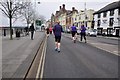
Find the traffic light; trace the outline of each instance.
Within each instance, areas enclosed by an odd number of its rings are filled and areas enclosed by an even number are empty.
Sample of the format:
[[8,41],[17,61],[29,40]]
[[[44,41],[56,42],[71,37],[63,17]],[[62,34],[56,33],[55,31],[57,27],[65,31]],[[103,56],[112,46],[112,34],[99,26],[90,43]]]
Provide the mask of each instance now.
[[41,20],[36,20],[36,24],[37,26],[41,26],[42,22],[41,24]]

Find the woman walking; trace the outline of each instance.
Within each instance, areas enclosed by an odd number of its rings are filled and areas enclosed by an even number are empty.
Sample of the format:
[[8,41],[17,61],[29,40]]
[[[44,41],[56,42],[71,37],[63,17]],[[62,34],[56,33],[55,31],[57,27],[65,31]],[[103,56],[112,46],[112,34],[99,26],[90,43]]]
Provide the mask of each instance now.
[[74,42],[75,44],[76,42],[77,29],[75,25],[74,27],[74,23],[72,27],[71,27],[72,39]]
[[81,34],[80,32],[81,38],[81,42],[84,36],[85,44],[86,42],[86,28],[82,23],[81,28]]

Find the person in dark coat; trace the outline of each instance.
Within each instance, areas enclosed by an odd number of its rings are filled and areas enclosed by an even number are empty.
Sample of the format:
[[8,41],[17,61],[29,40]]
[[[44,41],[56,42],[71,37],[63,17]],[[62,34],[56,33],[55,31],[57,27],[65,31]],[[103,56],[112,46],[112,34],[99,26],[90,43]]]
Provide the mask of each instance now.
[[55,51],[56,51],[60,52],[60,48],[61,36],[63,31],[62,26],[61,27],[59,20],[55,26],[54,25],[53,32],[55,36]]
[[49,28],[47,26],[46,31],[47,37],[49,37]]
[[74,42],[75,44],[76,42],[77,35],[76,37],[77,33],[77,29],[75,25],[73,23],[73,26],[71,26],[72,38]]
[[82,40],[83,36],[86,44],[86,28],[82,23],[81,30],[81,42]]
[[33,40],[34,30],[35,32],[34,24],[32,23],[30,27],[31,35],[31,40]]

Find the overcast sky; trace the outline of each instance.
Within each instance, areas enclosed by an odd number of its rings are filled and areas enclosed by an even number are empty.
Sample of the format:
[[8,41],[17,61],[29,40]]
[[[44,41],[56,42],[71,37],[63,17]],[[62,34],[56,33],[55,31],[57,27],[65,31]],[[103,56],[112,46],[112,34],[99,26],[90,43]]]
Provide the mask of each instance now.
[[72,7],[75,7],[78,11],[82,9],[82,11],[85,7],[84,4],[86,1],[86,8],[89,9],[94,9],[96,11],[100,9],[106,5],[112,2],[117,1],[119,0],[34,0],[37,2],[35,3],[40,2],[42,3],[40,4],[36,4],[36,11],[40,12],[38,13],[45,16],[47,20],[48,19],[49,19],[52,13],[56,14],[54,13],[56,12],[54,11],[59,10],[59,6],[62,6],[62,4],[65,4],[65,8],[68,10],[72,10]]
[[[59,6],[62,6],[62,4],[65,4],[65,8],[68,10],[72,10],[72,7],[74,7],[79,11],[80,10],[84,10],[85,7],[84,4],[86,1],[86,8],[89,9],[94,9],[96,11],[102,8],[108,4],[119,0],[31,0],[33,1],[34,1],[34,4],[36,1],[36,11],[39,12],[37,13],[46,17],[46,20],[50,19],[52,13],[56,14],[55,13],[58,9],[59,11]],[[0,25],[9,25],[9,23],[8,19],[4,18],[0,16]],[[23,21],[16,21],[14,25],[25,25],[25,21],[24,23],[20,23]],[[37,3],[40,2],[40,4]],[[31,1],[29,0],[27,0],[29,1]]]

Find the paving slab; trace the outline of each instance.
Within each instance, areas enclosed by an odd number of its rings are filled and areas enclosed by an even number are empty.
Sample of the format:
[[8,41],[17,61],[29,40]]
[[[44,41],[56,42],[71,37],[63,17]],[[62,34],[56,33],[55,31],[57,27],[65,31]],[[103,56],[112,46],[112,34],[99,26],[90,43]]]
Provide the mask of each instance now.
[[36,53],[38,48],[39,48],[40,44],[42,41],[45,35],[45,33],[43,32],[36,31],[38,32],[35,32],[34,40],[32,40],[31,41],[30,36],[20,37],[20,39],[14,38],[12,39],[14,40],[10,40],[8,36],[8,38],[3,38],[2,41],[2,48],[3,46],[2,53],[2,77],[5,78],[22,78],[25,74],[26,71],[30,65],[31,62]]

